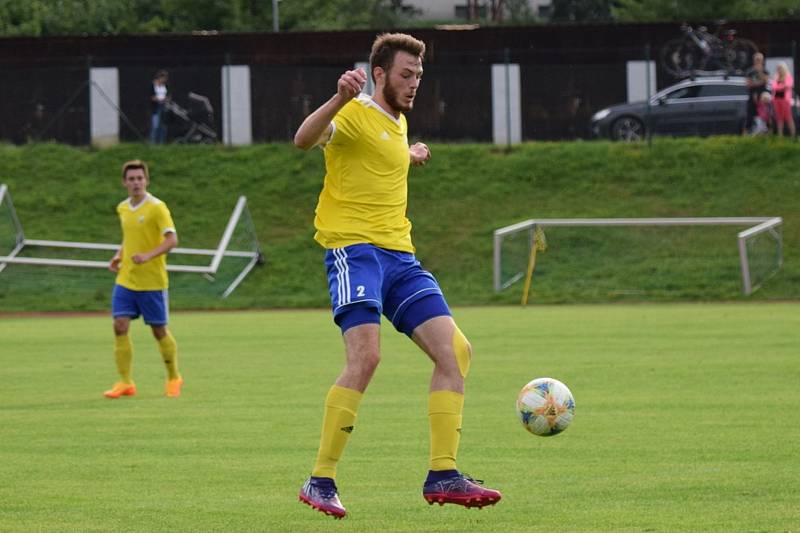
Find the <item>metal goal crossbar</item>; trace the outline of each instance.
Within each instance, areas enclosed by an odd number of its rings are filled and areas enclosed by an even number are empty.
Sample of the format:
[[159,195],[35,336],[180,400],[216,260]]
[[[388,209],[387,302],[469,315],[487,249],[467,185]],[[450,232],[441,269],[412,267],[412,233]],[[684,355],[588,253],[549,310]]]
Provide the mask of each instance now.
[[[211,256],[210,264],[204,266],[196,265],[168,264],[166,269],[170,272],[194,273],[213,277],[218,271],[223,258],[230,257],[249,259],[244,267],[222,293],[222,298],[229,296],[257,264],[263,263],[263,255],[253,230],[245,196],[240,196],[228,221],[217,247],[213,249],[204,249],[176,247],[169,252],[170,256],[181,255]],[[12,201],[10,192],[6,184],[0,184],[0,208],[9,216],[12,229],[15,233],[13,247],[6,255],[0,255],[0,273],[10,264],[106,269],[110,263],[106,261],[99,261],[80,259],[49,258],[20,255],[25,248],[57,248],[79,250],[99,250],[118,251],[119,244],[31,239],[26,237]],[[240,221],[247,223],[252,245],[251,250],[228,250],[231,240]],[[0,253],[6,251],[0,248]]]
[[714,226],[722,225],[751,226],[737,234],[739,255],[742,277],[742,286],[744,294],[749,295],[759,286],[752,281],[747,243],[759,235],[769,232],[774,238],[777,246],[775,272],[782,266],[782,239],[778,230],[783,221],[781,217],[678,217],[674,218],[610,218],[588,219],[531,219],[494,230],[493,263],[494,292],[499,292],[524,277],[526,273],[520,268],[504,279],[502,273],[503,256],[502,251],[504,239],[521,232],[528,232],[528,251],[534,246],[536,230],[551,227],[604,226]]

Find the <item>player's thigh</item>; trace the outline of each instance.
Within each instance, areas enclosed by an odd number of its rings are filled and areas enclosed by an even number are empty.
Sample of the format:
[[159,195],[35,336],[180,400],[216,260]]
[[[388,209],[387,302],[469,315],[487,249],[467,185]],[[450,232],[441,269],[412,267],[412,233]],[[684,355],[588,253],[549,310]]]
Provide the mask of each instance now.
[[344,332],[343,336],[348,364],[360,364],[372,366],[376,366],[380,359],[380,324],[370,323],[365,323],[353,327]]

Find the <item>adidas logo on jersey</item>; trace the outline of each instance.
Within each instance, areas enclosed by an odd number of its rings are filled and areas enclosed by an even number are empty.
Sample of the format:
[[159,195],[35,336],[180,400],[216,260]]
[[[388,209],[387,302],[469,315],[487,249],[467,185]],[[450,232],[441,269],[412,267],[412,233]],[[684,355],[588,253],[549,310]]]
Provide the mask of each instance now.
[[380,136],[381,139],[384,140],[390,140],[390,136],[387,131],[383,131]]
[[144,215],[142,215],[138,218],[138,222],[141,224],[144,223],[145,218]]

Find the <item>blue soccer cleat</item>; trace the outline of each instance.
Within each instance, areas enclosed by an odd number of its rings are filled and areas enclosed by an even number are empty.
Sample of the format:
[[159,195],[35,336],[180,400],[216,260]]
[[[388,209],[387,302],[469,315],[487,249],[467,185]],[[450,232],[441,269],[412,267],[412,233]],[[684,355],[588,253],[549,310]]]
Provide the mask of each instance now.
[[481,486],[484,481],[473,479],[458,472],[455,476],[436,481],[426,482],[423,488],[423,497],[429,504],[438,503],[442,505],[449,503],[460,505],[468,508],[475,507],[479,508],[495,504],[503,497],[499,491]]
[[346,514],[346,510],[339,499],[335,482],[330,478],[313,477],[312,475],[304,484],[299,493],[299,500],[309,506],[337,519],[343,518]]

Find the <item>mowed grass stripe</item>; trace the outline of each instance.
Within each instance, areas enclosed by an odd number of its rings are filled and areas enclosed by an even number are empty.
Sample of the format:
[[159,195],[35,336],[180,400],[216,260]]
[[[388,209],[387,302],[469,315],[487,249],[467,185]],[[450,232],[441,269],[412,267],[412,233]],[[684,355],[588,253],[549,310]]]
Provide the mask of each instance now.
[[[326,311],[174,313],[171,326],[179,344],[186,385],[183,397],[173,401],[163,397],[164,370],[150,333],[140,322],[133,325],[137,397],[110,402],[100,395],[115,379],[109,317],[0,318],[3,373],[0,394],[0,530],[267,531],[788,531],[800,527],[797,443],[800,437],[797,345],[800,317],[798,303],[762,304],[543,306],[524,308],[455,308],[455,316],[474,346],[475,357],[469,379],[459,463],[462,469],[504,492],[504,501],[484,511],[426,505],[420,494],[428,453],[426,399],[431,364],[408,339],[384,326],[382,363],[366,395],[337,480],[351,517],[340,524],[296,502],[298,488],[311,468],[318,441],[322,401],[342,362],[341,338]],[[530,378],[553,376],[569,384],[578,402],[575,422],[562,436],[537,439],[523,430],[513,413],[516,393]]]

